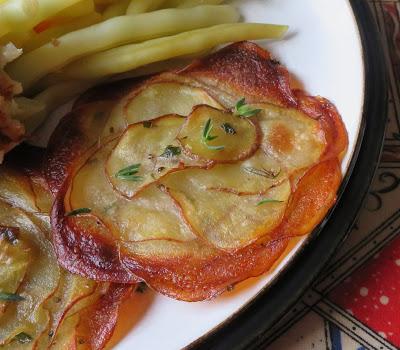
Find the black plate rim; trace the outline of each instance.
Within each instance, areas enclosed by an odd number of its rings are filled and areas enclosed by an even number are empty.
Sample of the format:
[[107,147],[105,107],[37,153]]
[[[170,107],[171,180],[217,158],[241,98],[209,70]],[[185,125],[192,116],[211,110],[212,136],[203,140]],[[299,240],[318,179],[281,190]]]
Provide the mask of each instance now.
[[[266,333],[272,326],[303,294],[334,253],[339,245],[347,236],[368,192],[369,188],[378,165],[382,149],[386,125],[387,111],[387,77],[382,45],[378,31],[377,25],[368,4],[365,0],[349,0],[358,24],[363,50],[365,77],[365,90],[363,112],[359,136],[352,160],[349,169],[339,192],[339,199],[336,205],[327,217],[312,234],[312,238],[302,250],[291,262],[289,267],[283,271],[277,279],[237,313],[210,332],[189,345],[187,349],[205,350],[216,349],[245,350],[258,349],[268,342]],[[351,187],[351,191],[344,190]],[[320,251],[325,253],[322,257]],[[295,263],[301,260],[301,264]]]

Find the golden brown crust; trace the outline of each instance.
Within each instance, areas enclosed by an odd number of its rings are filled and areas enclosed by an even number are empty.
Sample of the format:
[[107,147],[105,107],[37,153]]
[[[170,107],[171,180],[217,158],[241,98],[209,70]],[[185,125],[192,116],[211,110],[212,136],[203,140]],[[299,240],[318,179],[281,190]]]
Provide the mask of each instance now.
[[227,90],[237,91],[241,96],[245,96],[249,103],[260,103],[264,102],[286,107],[297,107],[298,103],[290,87],[288,71],[270,56],[269,52],[250,42],[239,42],[228,46],[209,56],[196,61],[177,73],[184,76],[188,76],[199,79],[203,82],[212,82],[218,86]]
[[112,336],[114,332],[118,317],[120,305],[130,294],[134,288],[132,285],[116,284],[111,284],[104,295],[102,295],[96,303],[86,308],[80,312],[81,316],[79,324],[77,328],[77,337],[82,344],[83,341],[86,347],[91,350],[100,350],[104,348]]

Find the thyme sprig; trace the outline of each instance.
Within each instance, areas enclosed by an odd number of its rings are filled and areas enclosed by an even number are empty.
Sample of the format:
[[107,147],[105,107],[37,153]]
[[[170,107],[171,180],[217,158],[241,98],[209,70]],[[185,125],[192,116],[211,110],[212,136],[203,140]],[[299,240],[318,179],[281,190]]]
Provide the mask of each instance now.
[[235,106],[234,113],[238,116],[248,118],[254,116],[260,112],[261,112],[261,109],[254,108],[250,105],[246,104],[246,101],[244,97],[237,102]]
[[222,145],[218,146],[213,146],[208,144],[208,142],[218,138],[218,136],[212,136],[211,133],[213,126],[212,120],[209,118],[206,123],[203,130],[202,137],[202,142],[208,149],[213,150],[218,150],[218,151],[226,149],[224,148],[226,147]]
[[86,214],[91,213],[91,209],[89,208],[77,208],[79,209],[75,209],[65,214],[65,216],[69,217],[74,216],[76,216],[82,214]]
[[277,178],[280,174],[281,173],[281,169],[280,168],[279,171],[275,171],[268,170],[264,168],[258,169],[260,168],[249,167],[245,167],[242,169],[248,173],[256,175],[261,176],[268,178],[273,179]]
[[0,301],[12,301],[14,302],[21,301],[25,300],[25,298],[17,294],[4,292],[0,292]]
[[138,175],[137,174],[141,165],[142,164],[138,163],[129,166],[118,171],[115,175],[115,177],[121,180],[132,181],[138,182],[143,180],[143,177]]
[[260,206],[264,204],[271,203],[283,203],[284,201],[277,200],[273,199],[264,199],[257,203],[257,206]]

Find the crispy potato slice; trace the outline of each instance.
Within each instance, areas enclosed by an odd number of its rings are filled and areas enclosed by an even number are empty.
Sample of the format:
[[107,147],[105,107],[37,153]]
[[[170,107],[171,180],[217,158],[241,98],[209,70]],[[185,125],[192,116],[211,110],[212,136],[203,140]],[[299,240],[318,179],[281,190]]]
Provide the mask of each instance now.
[[39,210],[35,203],[33,191],[31,184],[26,178],[17,172],[12,169],[5,169],[0,172],[0,182],[2,185],[2,189],[0,195],[0,199],[6,202],[15,207],[20,208],[28,212],[35,212]]
[[325,216],[336,201],[336,190],[339,188],[342,178],[339,162],[335,157],[321,162],[312,167],[300,180],[294,193],[282,224],[280,235],[298,236],[306,234],[312,231]]
[[[108,119],[110,111],[113,105],[113,100],[105,100],[84,104],[80,107],[63,118],[59,125],[58,130],[51,137],[47,150],[46,160],[44,163],[44,173],[51,191],[55,193],[62,184],[68,174],[72,162],[65,161],[72,155],[77,156],[81,154],[83,149],[89,148],[95,143],[100,141],[100,137],[104,126]],[[63,144],[65,147],[65,152],[59,153],[55,145]],[[84,114],[84,118],[80,117]]]
[[[164,182],[169,192],[182,208],[185,218],[199,235],[216,247],[222,249],[239,249],[266,235],[279,225],[283,217],[289,197],[291,193],[291,188],[288,180],[277,186],[270,188],[268,192],[263,195],[249,195],[239,196],[233,193],[209,190],[205,189],[201,180],[204,175],[198,179],[192,172],[189,176],[184,172],[179,172],[168,177]],[[271,202],[259,205],[267,197]]]
[[278,106],[289,107],[297,107],[298,103],[295,95],[290,86],[290,80],[288,71],[275,60],[273,58],[269,52],[254,43],[243,41],[229,45],[214,53],[201,59],[196,60],[185,68],[179,71],[179,76],[195,80],[201,86],[223,105],[233,107],[240,98],[245,97],[248,103],[270,103]]
[[[264,240],[249,245],[232,253],[214,249],[200,241],[180,242],[153,240],[142,242],[126,242],[122,248],[116,249],[113,241],[104,239],[98,235],[98,228],[94,224],[90,227],[82,222],[90,217],[86,216],[64,219],[65,210],[61,195],[57,200],[53,212],[53,222],[60,223],[56,226],[55,236],[58,241],[57,246],[62,249],[61,262],[71,268],[70,260],[78,272],[97,278],[128,281],[139,277],[143,279],[153,288],[174,298],[193,301],[206,299],[223,292],[227,285],[238,282],[250,276],[255,276],[269,269],[285,248],[288,237],[301,232],[298,224],[310,219],[310,215],[317,218],[322,218],[333,203],[325,200],[328,194],[333,199],[339,183],[340,173],[337,160],[333,159],[307,172],[298,184],[296,190],[307,194],[306,205],[292,206],[296,220],[291,222],[287,218]],[[318,178],[324,173],[324,190],[320,188]],[[86,232],[81,239],[79,232]],[[318,205],[313,206],[311,197]]]
[[76,329],[79,323],[80,318],[80,314],[74,314],[69,317],[64,321],[56,335],[49,349],[54,350],[77,350]]
[[28,334],[33,338],[39,335],[45,329],[49,319],[48,313],[43,307],[43,303],[54,291],[57,287],[60,272],[59,268],[54,262],[56,258],[53,251],[50,243],[36,225],[20,209],[14,208],[5,203],[0,200],[0,221],[2,225],[9,226],[13,226],[18,225],[21,240],[28,242],[31,247],[30,254],[32,260],[35,260],[35,264],[31,264],[27,272],[23,281],[18,288],[18,294],[25,298],[24,300],[8,305],[4,314],[0,319],[0,345],[7,344],[19,333],[24,332]]
[[[0,291],[10,293],[16,293],[25,276],[30,260],[30,246],[20,239],[10,240],[6,235],[9,230],[15,230],[15,228],[0,227]],[[7,304],[8,303],[0,301],[0,317],[4,311]]]
[[256,125],[250,120],[246,118],[241,118],[229,112],[216,109],[206,105],[196,106],[179,132],[178,138],[188,155],[202,159],[223,163],[228,163],[245,159],[252,155],[257,149],[259,145],[259,134]]
[[59,328],[63,326],[69,312],[79,301],[86,298],[94,293],[97,285],[94,281],[91,281],[79,276],[73,275],[66,271],[61,270],[61,274],[58,287],[54,294],[45,302],[44,307],[48,310],[50,317],[50,321],[45,329],[35,342],[35,348],[40,349],[45,349],[51,346],[58,342],[54,338],[59,332]]
[[324,136],[327,144],[323,155],[323,159],[328,159],[332,157],[337,157],[341,160],[347,151],[348,143],[348,135],[343,121],[334,105],[326,99],[321,97],[315,97],[306,95],[303,91],[297,90],[295,93],[298,100],[300,110],[318,121],[324,133]]
[[[118,103],[112,112],[109,120],[104,130],[106,136],[109,130],[121,131],[125,129],[128,125],[137,123],[141,121],[151,120],[164,115],[175,114],[183,116],[189,115],[195,105],[206,104],[218,108],[223,107],[203,89],[176,82],[167,81],[150,81],[140,88],[135,89]],[[157,103],[153,102],[157,99]],[[123,118],[120,117],[123,113]]]
[[82,315],[77,329],[78,345],[77,350],[82,350],[86,349],[91,350],[96,350],[103,349],[112,336],[117,321],[120,305],[130,294],[134,288],[133,286],[118,284],[112,284],[110,286],[105,294],[101,295],[98,301],[82,310],[81,315]]
[[132,198],[142,189],[155,182],[162,177],[169,173],[183,168],[186,166],[206,166],[207,162],[200,162],[190,158],[183,153],[176,137],[185,120],[184,118],[177,115],[168,115],[163,117],[152,120],[150,124],[137,123],[128,127],[109,156],[106,162],[105,169],[111,183],[117,191],[128,198]]
[[[113,333],[120,303],[132,289],[132,285],[99,284],[68,272],[59,268],[48,235],[43,230],[50,230],[50,226],[45,224],[51,195],[36,169],[26,169],[26,173],[14,170],[9,164],[7,169],[4,165],[0,168],[0,186],[5,195],[0,197],[0,292],[15,293],[25,299],[20,301],[0,303],[0,348],[5,349],[68,349],[75,350],[77,345],[81,350],[102,349]],[[94,327],[89,328],[90,333],[85,335],[90,339],[97,339],[97,347],[81,347],[76,330],[81,320],[87,314],[94,316],[107,313],[110,317],[99,320]],[[28,343],[21,343],[14,337],[22,332],[31,338]],[[39,221],[38,214],[44,216]],[[17,158],[12,161],[18,165]],[[10,154],[10,160],[15,157]],[[38,158],[33,163],[38,162]]]
[[190,114],[194,106],[203,104],[219,108],[222,106],[206,92],[202,89],[173,82],[165,82],[163,83],[154,83],[147,86],[129,99],[125,106],[125,117],[128,125],[141,121],[153,119],[159,116],[170,114],[176,114],[186,116]]
[[238,195],[248,195],[263,194],[272,187],[277,185],[288,178],[288,173],[283,170],[280,163],[260,149],[251,157],[241,162],[234,164],[217,164],[206,172],[202,169],[189,169],[185,170],[187,177],[195,177],[202,185],[205,190],[211,190],[237,194]]
[[269,154],[281,163],[284,168],[290,170],[307,167],[315,163],[320,159],[326,148],[326,143],[323,131],[318,121],[311,118],[300,111],[293,109],[283,108],[271,105],[257,105],[261,110],[257,118],[263,135],[262,147],[265,152]]
[[[157,239],[170,239],[180,241],[192,240],[196,237],[187,226],[180,219],[181,214],[179,208],[168,196],[153,185],[143,191],[131,201],[119,196],[110,184],[104,171],[105,159],[114,146],[114,142],[110,142],[107,146],[94,154],[77,173],[74,178],[68,204],[68,210],[83,208],[90,208],[92,214],[111,228],[111,238],[120,241],[137,241]],[[107,229],[103,235],[108,236]],[[104,231],[99,229],[98,235]],[[153,220],[156,215],[158,220]]]

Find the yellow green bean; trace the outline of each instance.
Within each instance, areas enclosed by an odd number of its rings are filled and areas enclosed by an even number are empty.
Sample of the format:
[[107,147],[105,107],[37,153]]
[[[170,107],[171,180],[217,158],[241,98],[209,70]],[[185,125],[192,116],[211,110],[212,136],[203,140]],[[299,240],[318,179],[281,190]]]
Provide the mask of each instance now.
[[67,33],[81,29],[100,22],[102,21],[102,16],[98,13],[94,12],[87,16],[77,18],[72,20],[67,23],[56,26],[48,29],[40,33],[33,33],[29,38],[29,40],[25,40],[22,46],[25,55],[26,54],[52,41],[56,41],[59,37]]
[[[7,71],[13,79],[21,82],[25,90],[30,88],[41,78],[50,73],[58,70],[67,64],[84,56],[128,43],[137,42],[174,34],[198,28],[208,27],[219,23],[230,23],[238,21],[239,15],[235,8],[227,5],[212,6],[207,5],[186,9],[167,9],[136,15],[116,17],[92,26],[66,34],[58,38],[56,42],[51,42],[24,55],[8,66]],[[115,65],[111,61],[109,65]]]
[[108,76],[114,74],[126,72],[151,63],[177,57],[191,54],[203,51],[225,43],[245,40],[268,39],[277,39],[282,37],[287,32],[288,26],[266,24],[248,23],[237,23],[235,24],[229,24],[217,25],[212,27],[190,31],[167,37],[152,40],[138,44],[132,44],[123,46],[89,56],[71,64],[63,69],[62,74],[67,78],[92,79],[96,79]]
[[1,4],[0,13],[0,37],[11,32],[20,32],[25,30],[29,30],[42,21],[79,2],[81,0],[38,0],[34,1],[18,0],[10,0]]

